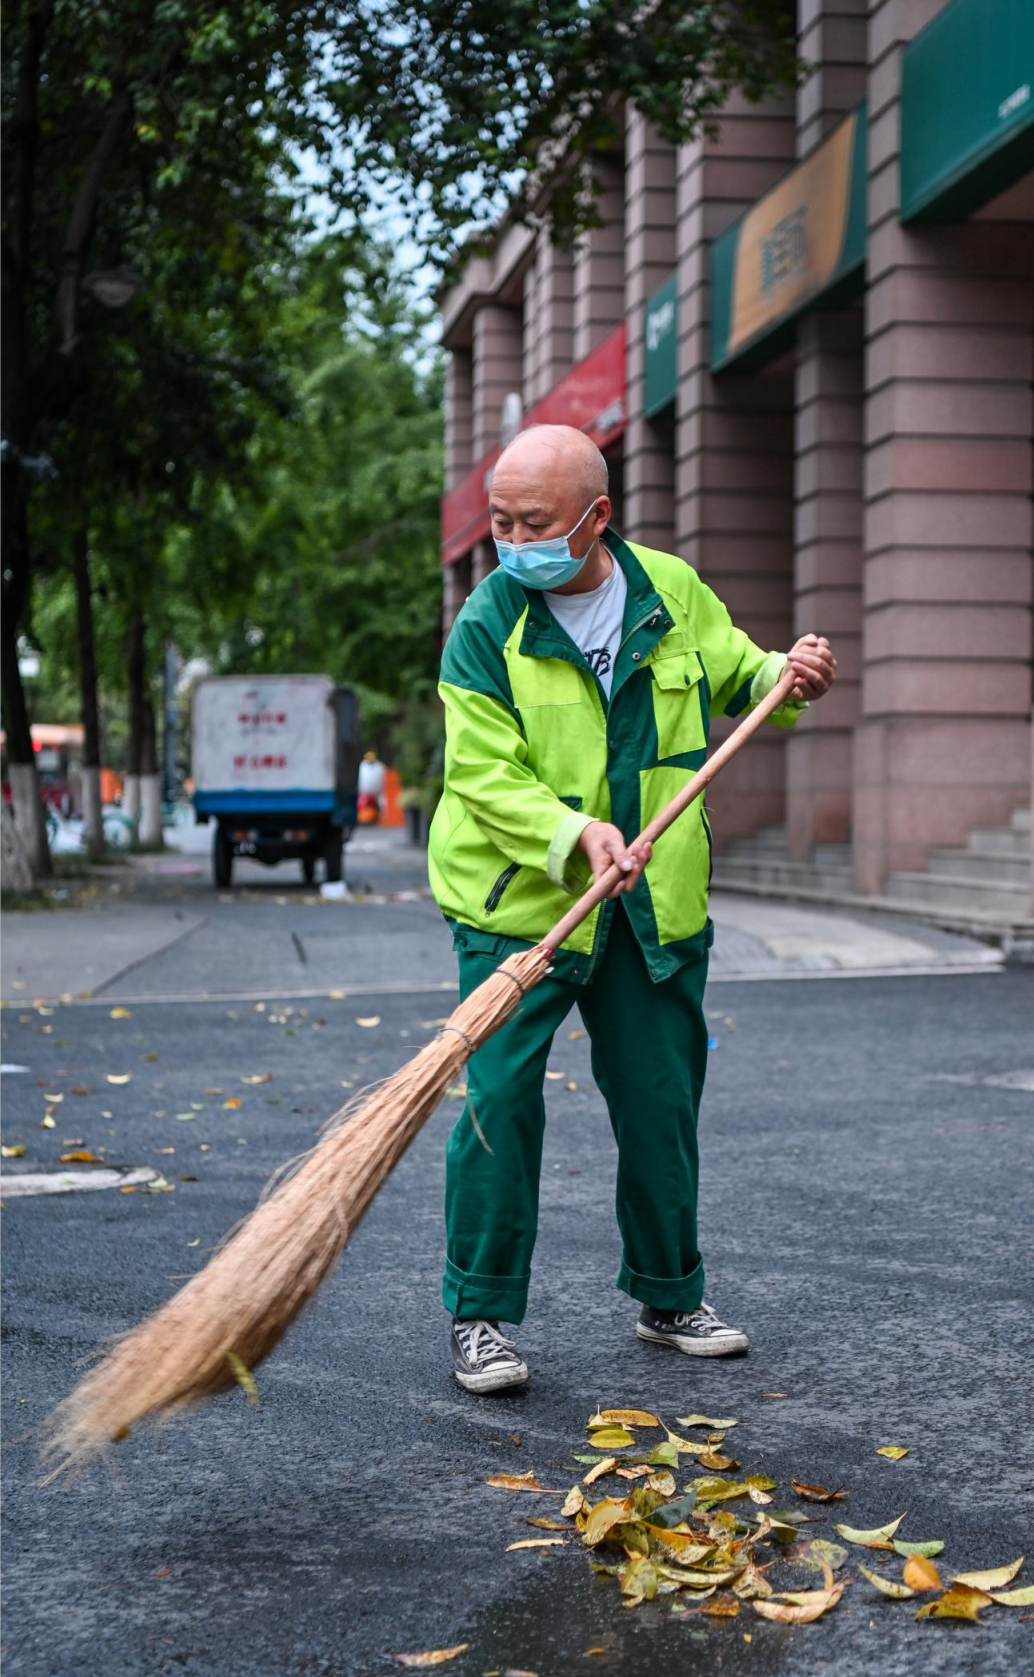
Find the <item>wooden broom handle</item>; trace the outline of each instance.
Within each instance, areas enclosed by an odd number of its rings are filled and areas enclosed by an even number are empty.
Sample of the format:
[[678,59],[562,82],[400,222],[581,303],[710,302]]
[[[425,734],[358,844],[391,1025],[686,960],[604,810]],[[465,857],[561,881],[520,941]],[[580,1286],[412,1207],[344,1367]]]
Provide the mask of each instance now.
[[[650,821],[634,843],[653,842],[671,826],[769,717],[791,694],[797,678],[788,664],[779,680],[768,695],[747,716],[665,808]],[[543,946],[555,951],[627,875],[616,863],[595,881],[542,940]]]

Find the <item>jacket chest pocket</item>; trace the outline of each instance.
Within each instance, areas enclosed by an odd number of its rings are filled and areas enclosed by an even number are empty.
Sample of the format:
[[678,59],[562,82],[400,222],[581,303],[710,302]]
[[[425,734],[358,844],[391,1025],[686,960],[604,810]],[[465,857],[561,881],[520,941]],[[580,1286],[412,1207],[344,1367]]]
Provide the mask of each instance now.
[[707,699],[702,666],[696,649],[680,648],[654,658],[649,665],[653,678],[652,695],[657,737],[657,759],[659,764],[706,749],[708,733]]

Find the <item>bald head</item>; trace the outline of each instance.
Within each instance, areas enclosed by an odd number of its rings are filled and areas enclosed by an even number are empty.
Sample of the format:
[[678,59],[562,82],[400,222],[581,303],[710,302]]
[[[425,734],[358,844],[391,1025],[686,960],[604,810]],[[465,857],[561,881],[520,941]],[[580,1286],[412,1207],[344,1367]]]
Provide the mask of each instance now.
[[490,495],[490,512],[494,537],[519,544],[540,540],[549,540],[574,532],[570,551],[577,556],[587,552],[606,528],[611,515],[607,467],[601,452],[582,431],[563,425],[539,425],[522,432],[501,454],[494,471]]

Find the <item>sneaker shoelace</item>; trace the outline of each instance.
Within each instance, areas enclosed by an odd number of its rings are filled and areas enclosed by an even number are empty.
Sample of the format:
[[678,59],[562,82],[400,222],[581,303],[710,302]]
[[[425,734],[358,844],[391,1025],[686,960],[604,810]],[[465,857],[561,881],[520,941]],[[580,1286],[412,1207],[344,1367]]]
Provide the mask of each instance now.
[[499,1361],[510,1361],[516,1349],[515,1341],[509,1339],[499,1331],[498,1327],[486,1320],[478,1319],[470,1322],[458,1323],[456,1329],[458,1338],[465,1357],[472,1366],[487,1368]]
[[723,1328],[727,1325],[722,1322],[713,1308],[706,1303],[702,1303],[694,1312],[676,1314],[674,1319],[676,1326],[698,1327],[706,1331],[712,1331]]

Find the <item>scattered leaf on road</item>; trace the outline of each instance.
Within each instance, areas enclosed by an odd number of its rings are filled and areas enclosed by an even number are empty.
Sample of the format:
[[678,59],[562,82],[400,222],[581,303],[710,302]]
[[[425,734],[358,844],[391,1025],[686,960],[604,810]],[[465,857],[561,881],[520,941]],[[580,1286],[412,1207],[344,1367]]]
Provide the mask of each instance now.
[[534,1527],[547,1530],[568,1532],[571,1528],[564,1523],[540,1516],[526,1517],[526,1523]]
[[251,1371],[240,1356],[231,1350],[227,1350],[224,1355],[235,1379],[245,1393],[248,1403],[256,1407],[260,1401],[258,1388]]
[[561,1515],[568,1518],[573,1518],[579,1513],[587,1511],[590,1506],[579,1486],[573,1486],[567,1495],[560,1511]]
[[577,1082],[572,1080],[565,1083],[564,1087],[566,1091],[573,1092],[577,1091],[578,1086]]
[[197,1247],[200,1243],[200,1236],[187,1242],[188,1248],[193,1248]]
[[991,1598],[996,1604],[1010,1608],[1034,1606],[1034,1583],[1014,1590],[1005,1592],[991,1591]]
[[849,1542],[860,1546],[875,1547],[889,1543],[906,1515],[903,1514],[882,1527],[862,1530],[841,1523],[836,1526],[836,1531]]
[[950,1588],[946,1593],[921,1608],[916,1614],[916,1619],[960,1619],[979,1624],[979,1612],[990,1603],[991,1598],[978,1591],[964,1588],[960,1589]]
[[583,1477],[582,1484],[588,1485],[613,1472],[618,1464],[618,1458],[609,1456],[595,1464]]
[[876,1448],[876,1453],[893,1460],[899,1460],[906,1456],[909,1452],[908,1447],[889,1445]]
[[485,1481],[489,1486],[506,1490],[519,1491],[544,1492],[547,1488],[540,1484],[532,1468],[523,1474],[519,1475],[501,1473],[487,1476]]
[[223,1109],[237,1109],[242,1105],[240,1097],[230,1097],[223,1101]]
[[107,1074],[106,1079],[110,1084],[117,1085],[124,1085],[130,1083],[132,1074],[128,1073],[124,1074]]
[[904,1583],[919,1593],[934,1590],[941,1590],[945,1587],[936,1566],[931,1559],[916,1554],[907,1558],[903,1571]]
[[943,1540],[930,1540],[918,1542],[910,1542],[894,1538],[892,1546],[897,1553],[903,1556],[919,1555],[930,1558],[942,1553],[944,1546]]
[[828,1564],[832,1570],[838,1569],[847,1558],[848,1551],[842,1546],[820,1538],[810,1539],[807,1552],[801,1559],[821,1565]]
[[773,1499],[771,1494],[761,1491],[757,1487],[751,1486],[748,1493],[752,1502],[760,1506],[771,1504]]
[[19,1145],[5,1146],[0,1147],[0,1156],[7,1158],[19,1158],[25,1155],[26,1149],[24,1145],[18,1144]]
[[656,1446],[648,1458],[649,1464],[672,1468],[678,1466],[678,1459],[679,1453],[675,1444],[669,1441]]
[[561,1537],[552,1537],[537,1539],[523,1539],[506,1546],[506,1553],[518,1550],[548,1548],[558,1545],[562,1546],[566,1540]]
[[263,1074],[257,1074],[241,1077],[240,1081],[244,1084],[256,1086],[268,1083],[273,1080],[271,1072]]
[[727,1419],[717,1419],[695,1413],[690,1415],[675,1418],[681,1426],[703,1426],[711,1429],[725,1431],[737,1425],[737,1421],[731,1418]]
[[56,1127],[56,1121],[51,1114],[47,1113],[40,1122],[39,1127],[47,1129],[52,1129]]
[[819,1591],[786,1593],[785,1600],[753,1600],[752,1605],[755,1612],[766,1618],[783,1623],[803,1623],[812,1622],[838,1603],[847,1580],[842,1579],[834,1582],[830,1588]]
[[893,1600],[901,1600],[914,1598],[916,1591],[906,1583],[901,1583],[887,1578],[859,1564],[859,1571],[867,1579],[886,1597]]
[[124,1019],[132,1017],[131,1011],[124,1007],[118,1006],[110,1010],[110,1017],[113,1019]]
[[386,1656],[406,1668],[428,1668],[443,1664],[455,1658],[469,1647],[468,1642],[448,1648],[412,1653],[391,1653]]
[[664,1470],[651,1473],[647,1479],[648,1487],[666,1497],[674,1496],[676,1489],[676,1484],[673,1474],[669,1471]]
[[566,1074],[562,1071],[547,1070],[545,1075],[548,1080],[557,1081],[563,1080]]
[[104,1162],[95,1154],[87,1150],[74,1150],[59,1155],[59,1162],[66,1163],[100,1163]]
[[356,1017],[353,1022],[358,1026],[364,1028],[373,1028],[381,1024],[381,1018],[377,1015],[372,1016]]
[[849,1493],[842,1489],[830,1490],[824,1487],[806,1484],[792,1477],[789,1482],[794,1492],[802,1499],[822,1503],[830,1502],[844,1498]]
[[61,1103],[65,1097],[62,1093],[47,1093],[42,1096],[46,1103],[53,1105]]
[[606,1425],[593,1430],[591,1434],[591,1441],[594,1446],[604,1450],[623,1449],[635,1444],[634,1435],[622,1427]]
[[953,1576],[952,1584],[967,1586],[979,1591],[1000,1590],[1005,1588],[1019,1572],[1023,1564],[1024,1557],[1020,1556],[1016,1561],[1000,1567],[981,1571],[971,1571]]
[[659,1427],[661,1423],[656,1415],[642,1410],[614,1408],[600,1411],[593,1418],[589,1425],[611,1424],[635,1427]]

